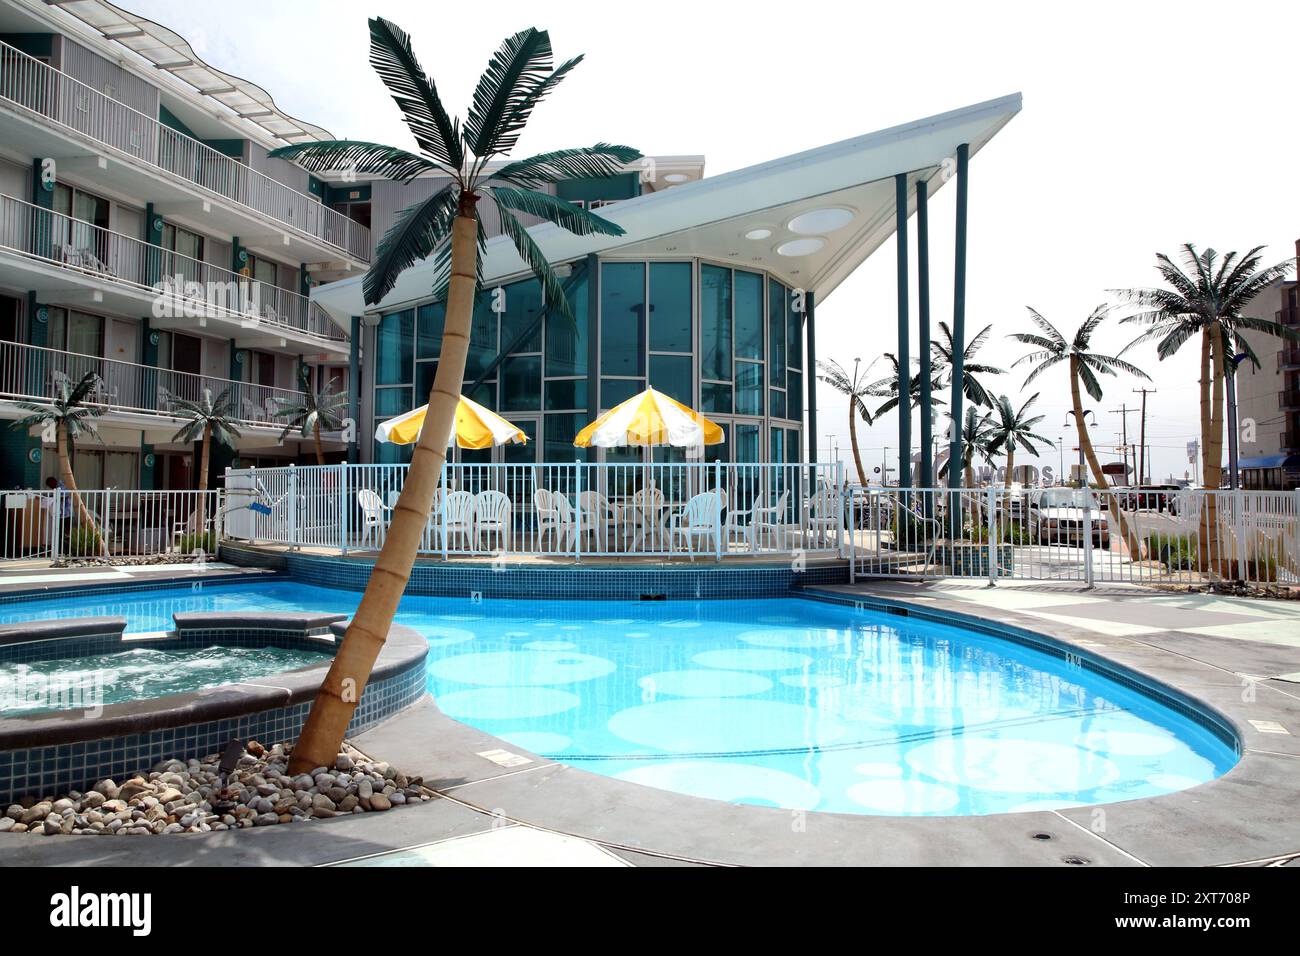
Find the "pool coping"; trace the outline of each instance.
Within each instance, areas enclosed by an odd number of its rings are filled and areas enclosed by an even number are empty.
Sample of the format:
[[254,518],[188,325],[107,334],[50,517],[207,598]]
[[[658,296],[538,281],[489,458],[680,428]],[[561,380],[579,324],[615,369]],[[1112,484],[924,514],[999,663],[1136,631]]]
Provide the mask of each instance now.
[[[292,833],[297,861],[327,861],[337,834],[365,839],[371,852],[405,848],[444,817],[448,803],[493,822],[519,823],[587,839],[620,852],[723,865],[1080,865],[1225,865],[1255,863],[1300,854],[1300,822],[1293,810],[1300,789],[1300,736],[1263,733],[1249,721],[1273,721],[1300,728],[1300,695],[1262,680],[1253,681],[1254,701],[1243,700],[1246,681],[1239,672],[1136,638],[1120,638],[1011,611],[976,606],[920,584],[864,582],[796,591],[790,598],[852,605],[858,602],[1003,634],[1007,629],[1129,673],[1225,719],[1241,743],[1241,759],[1228,773],[1206,784],[1164,796],[1076,808],[964,817],[906,817],[794,811],[733,804],[674,793],[603,776],[533,754],[443,714],[427,693],[418,703],[351,738],[362,751],[422,776],[441,799],[391,815],[322,821]],[[153,840],[86,844],[84,840],[0,840],[0,856],[32,863],[76,863],[90,852],[107,865],[150,861]],[[203,855],[182,836],[164,840],[171,861],[213,865],[250,858],[279,840],[274,827],[237,834],[203,834]],[[526,757],[527,764],[503,767],[485,754],[503,750]],[[1242,642],[1214,638],[1225,651],[1240,650]]]

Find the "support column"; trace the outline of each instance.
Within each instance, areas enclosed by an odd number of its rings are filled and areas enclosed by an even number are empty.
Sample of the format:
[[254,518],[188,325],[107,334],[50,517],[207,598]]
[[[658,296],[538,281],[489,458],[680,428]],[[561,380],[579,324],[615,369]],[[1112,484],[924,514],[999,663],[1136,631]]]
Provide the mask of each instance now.
[[361,391],[360,368],[360,354],[362,330],[361,316],[352,316],[350,328],[348,391],[348,412],[352,423],[351,436],[347,446],[347,461],[352,464],[358,463],[359,446],[357,437],[360,431],[360,401]]
[[896,211],[897,275],[898,340],[898,395],[899,487],[911,487],[911,474],[910,342],[908,286],[907,189],[907,174],[901,173],[895,176]]
[[[599,256],[593,253],[586,258],[588,293],[587,322],[588,355],[587,362],[588,420],[593,422],[600,412],[599,389],[599,328],[600,290],[601,274]],[[576,455],[580,455],[588,461],[596,461],[596,453],[590,449],[585,449],[580,452],[575,448]]]
[[963,478],[961,468],[954,466],[962,460],[962,433],[965,330],[966,264],[969,145],[964,143],[957,148],[957,180],[953,312],[953,351],[950,413],[953,421],[949,458],[948,484],[950,488],[960,488]]
[[922,487],[929,488],[934,487],[932,438],[933,428],[932,417],[933,405],[931,391],[931,347],[928,246],[928,181],[918,181],[916,192],[919,331],[918,344],[920,364],[920,471],[919,482]]
[[[815,466],[818,461],[817,441],[818,437],[816,392],[817,374],[815,327],[815,294],[810,290],[805,293],[806,345],[804,367],[806,394],[807,433],[808,461]],[[809,482],[810,488],[816,488],[816,467],[810,469]]]

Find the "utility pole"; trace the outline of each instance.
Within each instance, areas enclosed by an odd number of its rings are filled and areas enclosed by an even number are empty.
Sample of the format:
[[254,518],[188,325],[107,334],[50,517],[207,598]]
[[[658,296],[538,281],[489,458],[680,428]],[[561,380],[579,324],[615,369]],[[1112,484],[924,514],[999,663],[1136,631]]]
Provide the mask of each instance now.
[[1126,404],[1122,404],[1120,408],[1109,410],[1114,414],[1120,414],[1122,418],[1122,425],[1121,438],[1122,446],[1121,448],[1125,470],[1125,484],[1129,484],[1128,473],[1129,463],[1128,454],[1129,448],[1127,440],[1127,414],[1137,411],[1135,409],[1129,409]]
[[1139,454],[1138,475],[1139,484],[1150,483],[1149,466],[1149,455],[1145,440],[1145,430],[1147,399],[1147,394],[1155,394],[1158,390],[1143,387],[1132,391],[1141,395],[1140,431],[1138,450]]

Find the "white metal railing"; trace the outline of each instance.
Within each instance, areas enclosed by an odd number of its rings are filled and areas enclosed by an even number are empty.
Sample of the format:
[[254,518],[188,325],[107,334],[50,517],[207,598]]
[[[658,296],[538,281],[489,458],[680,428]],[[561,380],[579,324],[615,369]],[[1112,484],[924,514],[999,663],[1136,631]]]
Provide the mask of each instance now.
[[214,558],[221,536],[222,494],[220,490],[199,491],[103,490],[71,491],[62,489],[1,492],[0,557],[6,560],[53,560],[103,558],[148,558],[162,556]]
[[852,487],[848,490],[846,510],[848,552],[853,576],[966,577],[1079,582],[1088,585],[1104,582],[1190,586],[1235,581],[1268,586],[1300,583],[1300,492],[1194,491],[1163,493],[1059,488],[1028,490],[993,487],[977,489],[913,489]]
[[0,248],[80,273],[164,297],[154,307],[163,313],[185,317],[227,317],[290,331],[338,342],[345,341],[345,336],[321,309],[301,294],[254,280],[237,273],[6,195],[0,195]]
[[370,230],[313,198],[248,167],[244,163],[167,126],[7,44],[0,42],[0,100],[39,116],[43,120],[77,132],[152,167],[164,171],[344,251],[360,261],[370,261]]
[[96,374],[101,381],[89,401],[114,409],[161,416],[170,416],[170,396],[197,402],[209,391],[214,399],[230,389],[237,422],[246,425],[284,425],[286,420],[274,415],[285,403],[296,404],[302,399],[300,393],[287,389],[225,379],[0,340],[0,398],[37,402],[48,401],[56,395],[61,376],[76,384],[88,373]]
[[[580,558],[587,556],[684,556],[714,559],[750,555],[840,554],[845,542],[841,470],[837,465],[686,463],[574,464],[446,464],[435,505],[423,529],[422,553],[441,555],[529,555]],[[408,469],[406,465],[365,464],[228,470],[226,474],[226,535],[251,542],[336,550],[376,550],[383,546]]]

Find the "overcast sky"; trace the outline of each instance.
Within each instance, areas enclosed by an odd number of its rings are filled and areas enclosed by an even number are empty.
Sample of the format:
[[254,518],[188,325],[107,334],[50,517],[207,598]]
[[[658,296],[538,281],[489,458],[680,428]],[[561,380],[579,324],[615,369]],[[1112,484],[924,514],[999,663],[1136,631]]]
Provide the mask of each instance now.
[[[1024,351],[1005,334],[1029,328],[1024,306],[1034,305],[1067,335],[1113,288],[1153,284],[1154,255],[1188,241],[1225,250],[1264,244],[1268,262],[1291,257],[1300,229],[1292,170],[1300,150],[1300,126],[1295,120],[1294,38],[1300,34],[1300,5],[1279,3],[1093,3],[1088,5],[931,3],[925,5],[829,2],[664,5],[496,2],[482,5],[229,0],[221,5],[125,0],[125,6],[180,31],[211,64],[264,85],[284,110],[345,137],[413,146],[396,108],[368,64],[367,16],[382,15],[404,27],[448,107],[461,114],[484,64],[504,36],[530,25],[549,29],[558,58],[585,52],[586,61],[535,114],[517,154],[602,140],[630,144],[649,154],[704,154],[707,176],[1017,91],[1024,95],[1024,110],[971,163],[967,323],[972,332],[992,322],[995,336],[980,358],[1005,368]],[[893,243],[881,249],[817,310],[820,355],[869,361],[896,344]],[[1160,363],[1149,346],[1129,354],[1152,378],[1147,428],[1155,478],[1188,470],[1184,444],[1198,434],[1195,342],[1176,358]],[[930,203],[933,319],[951,318],[953,183]],[[1098,446],[1117,444],[1121,403],[1137,405],[1136,378],[1106,379],[1093,436]],[[1070,400],[1064,371],[1039,378],[1042,435],[1058,440]],[[848,462],[847,418],[839,397],[823,386],[819,399],[822,456],[830,435]],[[897,435],[897,418],[892,415],[859,433],[865,463],[872,468]],[[1132,327],[1112,323],[1098,338],[1098,348],[1116,352],[1133,337]],[[992,383],[1020,402],[1023,365]],[[1130,441],[1136,442],[1137,414],[1131,414]],[[1054,448],[1040,462],[1057,464]]]

